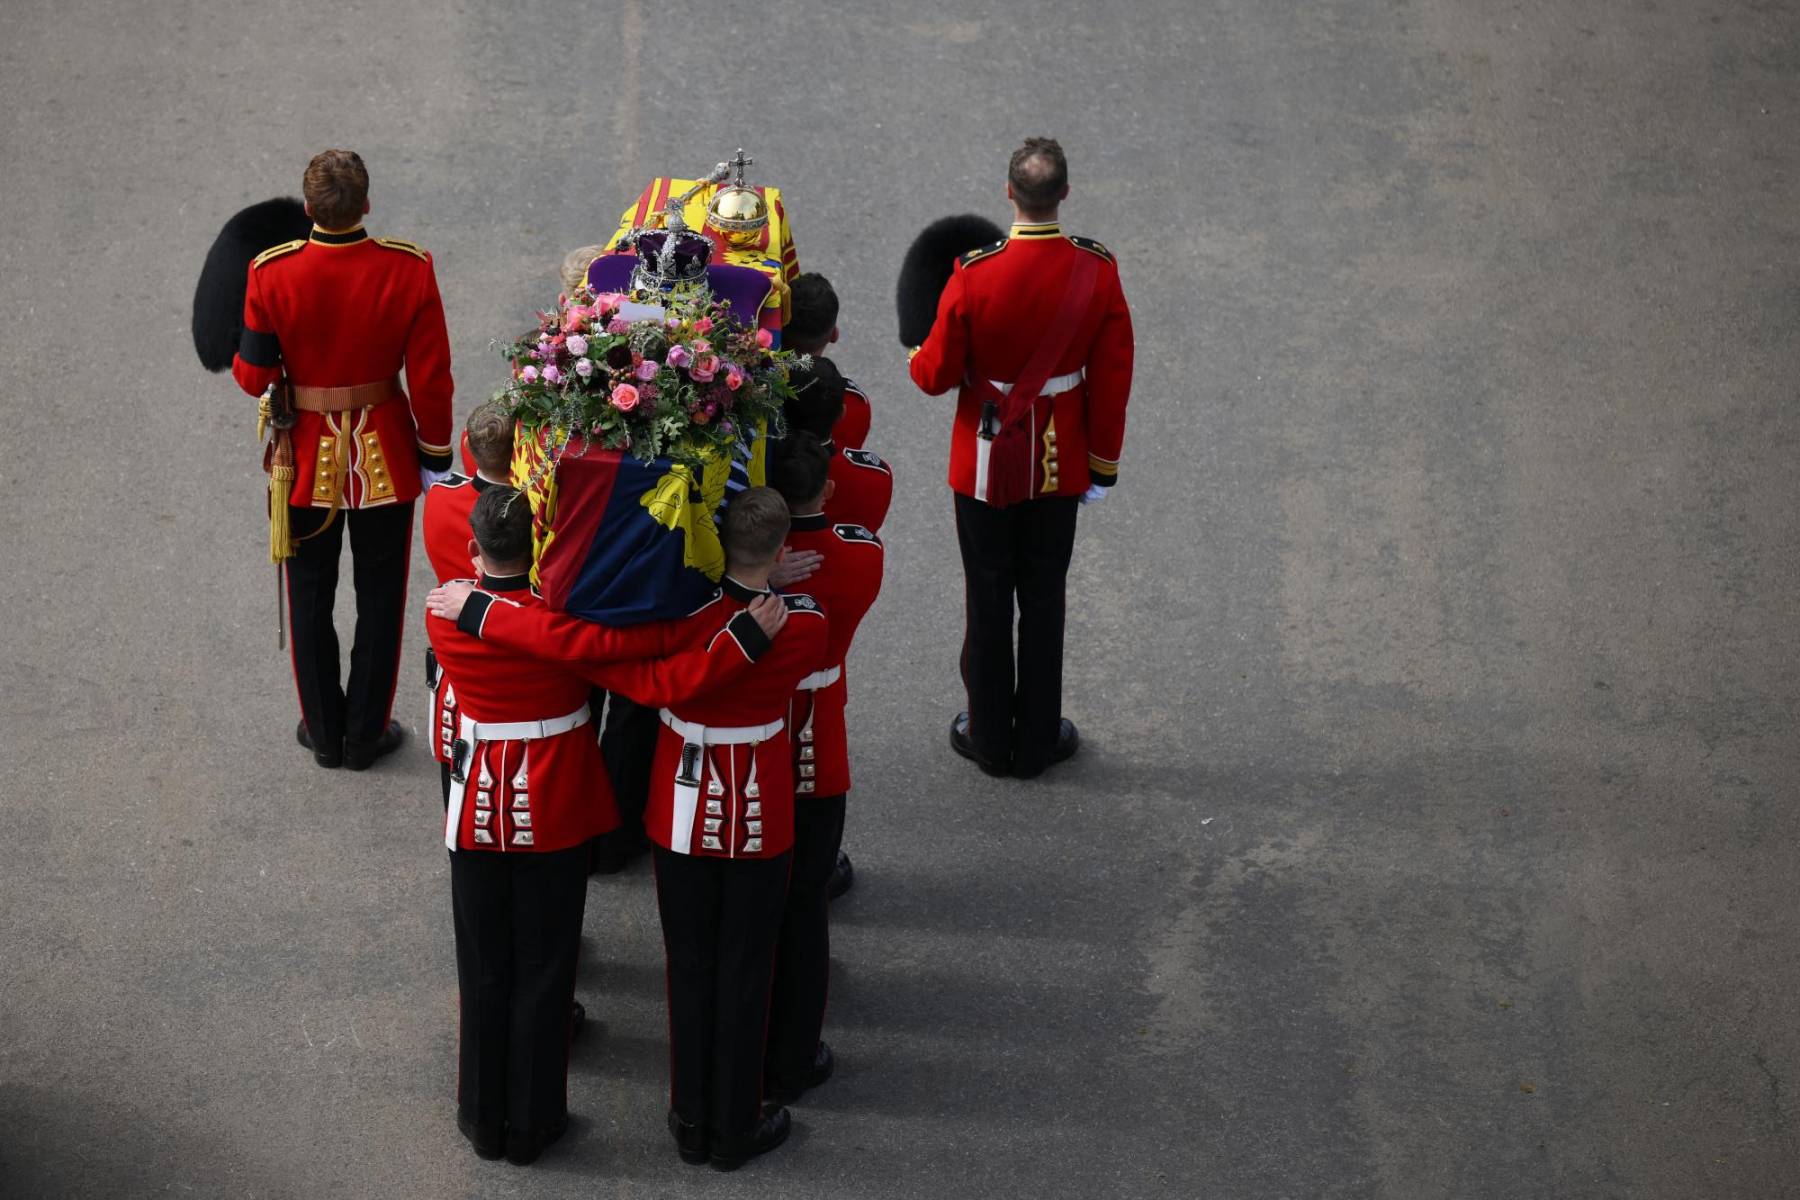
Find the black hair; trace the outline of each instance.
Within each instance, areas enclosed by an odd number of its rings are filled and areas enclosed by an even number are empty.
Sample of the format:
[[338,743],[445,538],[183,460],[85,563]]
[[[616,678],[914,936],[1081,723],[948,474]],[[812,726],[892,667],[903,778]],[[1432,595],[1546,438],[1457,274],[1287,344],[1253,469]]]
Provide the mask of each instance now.
[[530,560],[532,556],[532,515],[530,505],[522,493],[515,488],[495,486],[484,489],[477,498],[469,519],[470,527],[484,560],[491,565],[504,565]]
[[796,394],[784,404],[789,430],[811,432],[822,441],[830,440],[833,428],[843,412],[846,385],[842,375],[830,360],[814,356],[811,367],[797,367],[790,371],[789,382]]
[[767,469],[768,485],[781,494],[790,507],[810,505],[824,493],[829,471],[829,456],[818,437],[807,431],[797,431],[772,446]]
[[829,280],[821,274],[809,272],[797,276],[791,284],[790,315],[783,327],[784,342],[791,348],[820,346],[825,343],[838,320],[839,300]]

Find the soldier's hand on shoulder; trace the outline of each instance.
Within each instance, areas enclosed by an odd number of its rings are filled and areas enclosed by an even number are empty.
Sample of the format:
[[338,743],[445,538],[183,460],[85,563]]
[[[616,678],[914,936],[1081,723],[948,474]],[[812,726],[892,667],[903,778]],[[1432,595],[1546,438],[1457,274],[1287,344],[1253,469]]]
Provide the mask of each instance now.
[[426,608],[431,615],[451,621],[457,620],[473,588],[472,584],[466,581],[453,581],[434,588],[427,596]]
[[785,624],[788,616],[787,606],[779,595],[768,594],[758,597],[750,603],[747,610],[766,636],[772,640]]
[[816,573],[824,557],[818,551],[796,551],[789,549],[770,571],[770,584],[775,587],[782,588],[804,581]]

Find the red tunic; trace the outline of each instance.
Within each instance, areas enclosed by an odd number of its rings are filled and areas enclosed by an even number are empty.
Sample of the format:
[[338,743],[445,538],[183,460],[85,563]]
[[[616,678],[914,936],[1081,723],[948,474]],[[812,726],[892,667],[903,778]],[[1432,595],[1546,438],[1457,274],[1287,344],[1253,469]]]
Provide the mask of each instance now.
[[410,393],[373,406],[334,413],[298,412],[293,434],[296,476],[289,503],[298,506],[363,508],[414,500],[420,492],[419,465],[442,471],[450,465],[453,382],[444,312],[429,254],[407,242],[370,238],[360,227],[340,234],[315,229],[309,241],[288,243],[260,254],[248,271],[243,340],[233,365],[233,376],[248,394],[259,395],[284,372],[298,386],[345,387],[393,379],[404,369]]
[[[472,534],[468,519],[479,492],[492,485],[479,478],[454,473],[425,492],[422,523],[425,548],[438,584],[469,577],[474,567],[467,547]],[[457,735],[457,709],[455,689],[439,666],[429,681],[431,694],[430,737],[435,760],[450,763],[452,747]]]
[[1133,328],[1112,255],[1096,241],[1065,236],[1055,222],[1014,226],[1010,238],[961,257],[942,295],[932,332],[911,359],[910,372],[917,386],[934,396],[959,387],[948,482],[957,493],[976,497],[976,448],[981,402],[968,380],[978,378],[1008,384],[1017,378],[1036,349],[1040,330],[1052,319],[1074,265],[1085,254],[1102,259],[1092,297],[1051,374],[1057,376],[1083,375],[1069,388],[1037,398],[1032,419],[1032,495],[1079,496],[1091,484],[1109,486],[1116,481],[1133,365]]
[[[688,639],[737,642],[747,655],[766,645],[754,669],[740,676],[731,687],[695,690],[691,699],[672,704],[625,691],[635,701],[665,704],[676,719],[716,730],[771,725],[776,727],[758,741],[707,745],[694,764],[698,792],[693,812],[678,822],[677,775],[682,764],[684,740],[665,720],[659,733],[644,824],[649,838],[665,848],[705,857],[768,858],[786,852],[793,845],[793,771],[785,715],[798,681],[828,665],[828,624],[820,607],[810,596],[788,595],[789,621],[771,644],[744,611],[760,593],[743,587],[729,577],[709,603],[673,626]],[[545,609],[504,609],[496,604],[486,611],[482,638],[537,654],[552,654],[569,663],[585,663],[599,644],[605,628]],[[469,621],[470,610],[465,607],[461,624]]]
[[[525,653],[480,636],[486,623],[552,615],[522,575],[501,579],[484,577],[456,623],[427,617],[427,633],[445,675],[455,687],[460,708],[459,736],[478,723],[460,783],[453,779],[445,841],[453,849],[549,851],[571,847],[615,827],[618,822],[592,719],[544,738],[481,738],[478,724],[550,721],[582,711],[594,685],[620,691],[643,703],[668,704],[734,682],[754,659],[751,649],[722,630],[708,644],[692,645],[686,622],[661,622],[620,630],[582,623],[591,634],[587,654],[580,669],[538,655],[539,645],[526,646]],[[746,617],[750,633],[760,636],[760,630]],[[674,657],[645,659],[650,653]]]
[[837,678],[824,687],[796,689],[790,705],[789,724],[796,752],[796,797],[842,795],[851,789],[845,710],[848,684],[842,668],[856,630],[880,591],[885,553],[880,537],[861,525],[830,522],[824,513],[794,517],[787,544],[793,550],[819,551],[823,558],[816,572],[805,581],[811,595],[823,605],[828,620],[827,673],[837,667]]
[[853,449],[861,449],[864,445],[871,426],[871,408],[868,396],[857,384],[847,378],[843,412],[833,427],[831,440],[838,446]]
[[872,531],[879,531],[890,507],[893,491],[892,471],[887,462],[869,450],[843,447],[828,442],[827,448],[831,455],[827,478],[836,485],[826,505],[826,514],[833,522],[860,525]]
[[468,578],[473,570],[468,544],[472,536],[469,520],[474,504],[481,491],[495,485],[478,477],[454,473],[435,485],[425,493],[422,518],[423,536],[426,553],[439,584],[455,579]]

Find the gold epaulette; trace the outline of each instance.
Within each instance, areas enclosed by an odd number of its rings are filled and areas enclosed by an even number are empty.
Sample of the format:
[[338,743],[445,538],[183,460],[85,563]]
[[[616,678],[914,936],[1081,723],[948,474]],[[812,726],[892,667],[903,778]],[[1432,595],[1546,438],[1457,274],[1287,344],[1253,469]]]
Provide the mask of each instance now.
[[1069,235],[1069,241],[1080,248],[1095,254],[1110,262],[1116,262],[1114,255],[1101,243],[1092,239],[1074,235]]
[[252,264],[253,268],[259,268],[274,259],[301,249],[307,244],[305,239],[296,239],[269,248],[263,251],[254,258]]
[[377,244],[385,247],[409,253],[424,261],[429,261],[429,255],[423,248],[409,241],[395,238],[380,237],[373,239]]
[[966,268],[974,263],[994,255],[1005,249],[1008,244],[1008,239],[1002,239],[997,241],[971,250],[961,255],[958,260],[961,265]]

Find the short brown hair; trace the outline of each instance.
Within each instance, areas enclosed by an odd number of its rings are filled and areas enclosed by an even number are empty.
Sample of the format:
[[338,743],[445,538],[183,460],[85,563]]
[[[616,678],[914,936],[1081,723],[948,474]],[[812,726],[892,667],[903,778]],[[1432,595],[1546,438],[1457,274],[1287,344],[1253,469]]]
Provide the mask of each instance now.
[[738,493],[727,506],[722,525],[722,541],[729,563],[748,567],[759,567],[774,561],[791,527],[788,503],[771,487],[752,487]]
[[479,470],[499,478],[509,478],[514,449],[514,420],[504,407],[493,401],[477,407],[471,414],[465,426],[470,452]]
[[594,260],[606,252],[606,245],[589,245],[570,251],[563,260],[560,269],[560,277],[564,293],[572,297],[586,285],[589,269]]
[[359,224],[364,213],[369,185],[369,176],[363,161],[355,151],[330,149],[313,156],[304,174],[302,192],[314,222],[324,229],[346,229]]
[[1058,141],[1052,138],[1028,137],[1009,159],[1008,180],[1014,198],[1022,210],[1029,215],[1048,215],[1056,210],[1067,190],[1067,165],[1064,153]]

